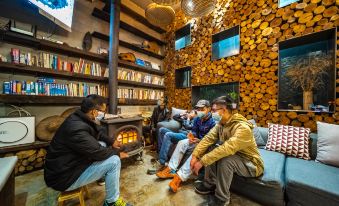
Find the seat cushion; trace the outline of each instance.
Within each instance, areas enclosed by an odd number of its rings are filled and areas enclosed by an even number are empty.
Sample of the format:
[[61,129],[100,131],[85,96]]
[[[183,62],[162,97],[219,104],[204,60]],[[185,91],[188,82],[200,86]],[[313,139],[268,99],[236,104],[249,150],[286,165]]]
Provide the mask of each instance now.
[[286,163],[285,169],[286,177],[286,192],[288,200],[288,205],[305,205],[310,206],[323,205],[330,206],[339,205],[339,168],[327,165],[313,161],[308,161],[295,158],[287,158]]
[[285,169],[284,167],[285,163],[285,155],[276,152],[259,149],[259,151],[264,162],[264,173],[261,177],[255,178],[248,178],[242,177],[235,175],[232,182],[231,189],[236,192],[252,199],[262,204],[267,205],[276,206],[280,206],[284,205],[284,189],[285,185],[284,181],[285,177],[284,173]]

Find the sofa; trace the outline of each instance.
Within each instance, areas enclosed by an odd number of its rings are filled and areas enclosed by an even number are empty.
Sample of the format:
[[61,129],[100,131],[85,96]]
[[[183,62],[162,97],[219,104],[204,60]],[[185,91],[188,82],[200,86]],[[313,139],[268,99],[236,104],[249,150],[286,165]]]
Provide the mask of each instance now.
[[[259,151],[263,159],[265,168],[264,173],[261,177],[255,178],[247,178],[234,175],[231,187],[231,190],[235,192],[251,199],[261,204],[271,206],[316,206],[320,205],[333,206],[339,206],[339,168],[314,161],[317,154],[317,134],[312,133],[310,136],[310,152],[311,160],[305,160],[287,156],[281,153],[265,150],[263,146],[259,146]],[[174,120],[158,123],[158,128],[163,127],[176,131],[180,128],[180,124]],[[257,127],[265,144],[268,139],[268,128]]]

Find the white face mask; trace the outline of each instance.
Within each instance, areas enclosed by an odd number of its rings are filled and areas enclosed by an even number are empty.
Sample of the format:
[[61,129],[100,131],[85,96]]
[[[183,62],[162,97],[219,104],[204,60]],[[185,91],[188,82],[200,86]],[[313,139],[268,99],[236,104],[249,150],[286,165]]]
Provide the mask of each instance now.
[[205,112],[201,111],[198,111],[197,114],[198,117],[201,118],[205,117],[206,113],[205,115]]
[[98,111],[98,117],[97,115],[96,120],[100,121],[104,119],[105,115],[105,113],[101,111]]

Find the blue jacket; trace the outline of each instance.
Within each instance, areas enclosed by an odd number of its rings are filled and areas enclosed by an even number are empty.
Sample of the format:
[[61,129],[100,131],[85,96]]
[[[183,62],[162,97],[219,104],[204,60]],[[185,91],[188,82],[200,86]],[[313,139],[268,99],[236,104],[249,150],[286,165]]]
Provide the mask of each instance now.
[[215,121],[212,117],[212,114],[210,113],[208,113],[208,118],[204,121],[202,121],[202,119],[198,117],[195,117],[193,120],[193,124],[192,131],[193,135],[199,139],[201,139],[216,125]]

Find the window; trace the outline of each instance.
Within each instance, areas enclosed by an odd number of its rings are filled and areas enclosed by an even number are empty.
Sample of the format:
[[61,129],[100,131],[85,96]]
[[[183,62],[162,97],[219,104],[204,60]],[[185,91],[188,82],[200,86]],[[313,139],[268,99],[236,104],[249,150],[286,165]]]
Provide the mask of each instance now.
[[279,4],[278,2],[279,8],[284,7],[295,2],[300,1],[298,0],[279,0]]
[[212,36],[212,60],[215,60],[239,54],[240,52],[240,41],[239,26],[235,26],[235,27],[229,29],[216,34]]
[[187,46],[191,44],[191,24],[187,24],[187,25],[183,27],[175,32],[175,50],[179,50],[186,47]]
[[186,88],[191,87],[191,67],[183,67],[185,68],[177,69],[175,72],[175,78],[176,88]]

